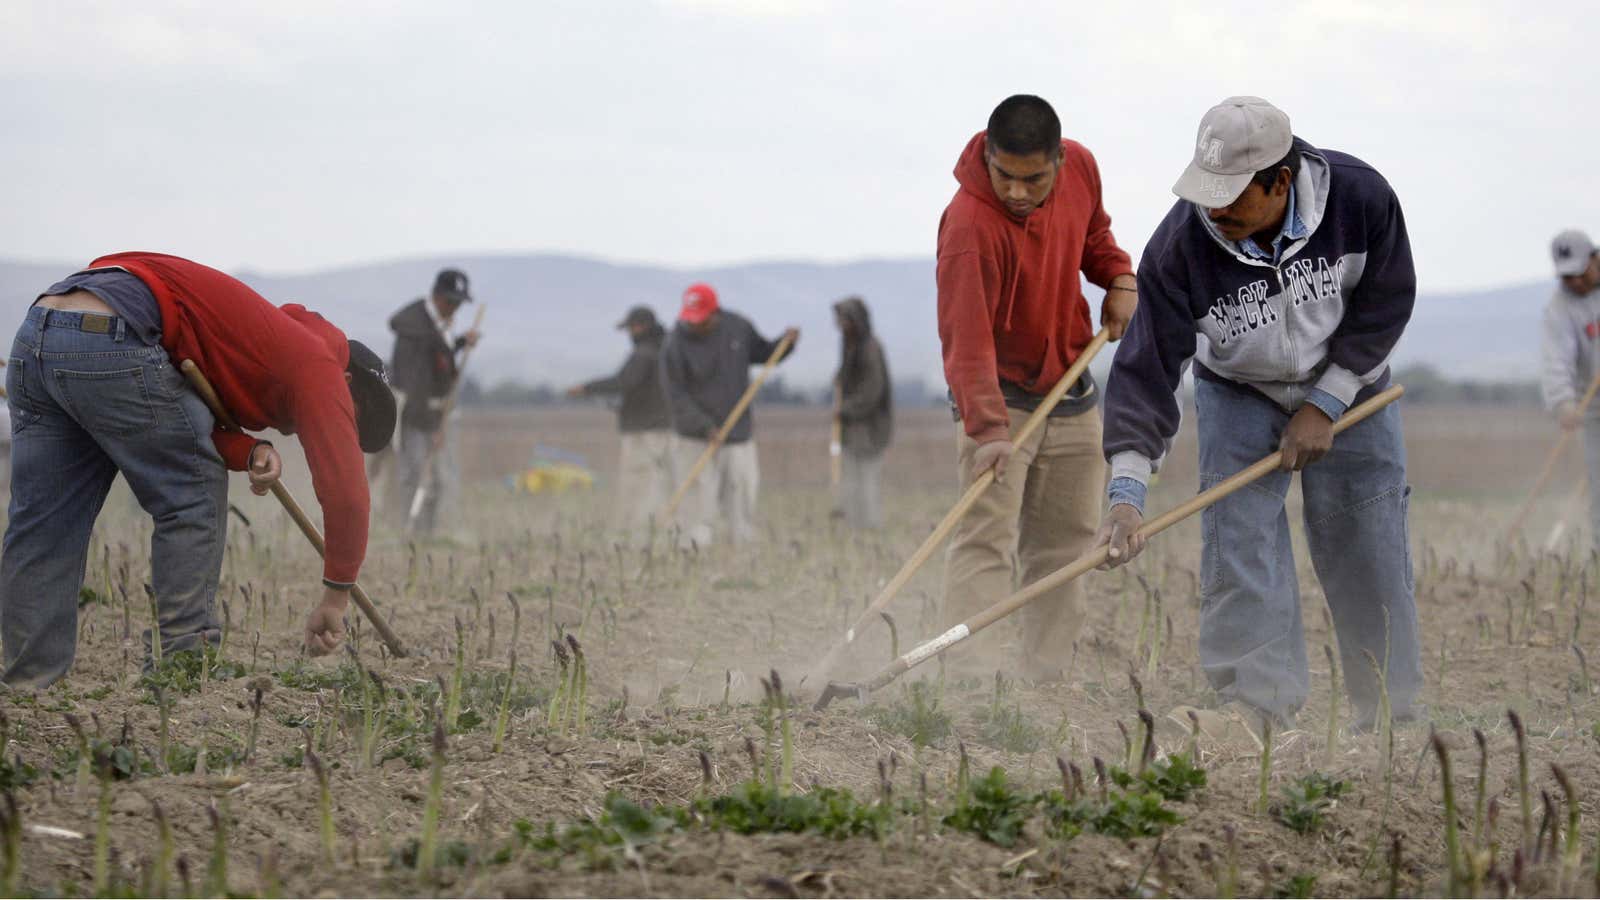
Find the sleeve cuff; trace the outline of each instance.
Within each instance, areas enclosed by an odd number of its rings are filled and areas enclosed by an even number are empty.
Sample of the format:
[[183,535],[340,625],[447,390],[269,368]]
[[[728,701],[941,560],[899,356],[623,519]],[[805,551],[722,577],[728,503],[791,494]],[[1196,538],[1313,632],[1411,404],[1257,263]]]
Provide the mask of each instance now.
[[1010,440],[1011,434],[1009,426],[1005,424],[999,424],[982,429],[978,433],[970,435],[975,442],[981,445],[1001,441]]
[[1314,386],[1313,393],[1318,390],[1323,391],[1339,401],[1346,408],[1351,405],[1363,386],[1361,379],[1353,372],[1341,366],[1330,364]]
[[1306,402],[1321,410],[1333,422],[1337,422],[1349,406],[1327,391],[1318,387],[1310,390]]
[[1141,485],[1147,485],[1154,470],[1152,460],[1136,451],[1129,450],[1116,453],[1110,459],[1110,476],[1112,480],[1125,479],[1131,480]]
[[332,580],[325,577],[322,580],[323,585],[328,588],[341,591],[350,591],[353,587],[355,582],[341,582]]
[[1142,516],[1146,499],[1147,489],[1145,484],[1132,478],[1126,477],[1117,477],[1110,480],[1108,487],[1108,505],[1113,506],[1121,504],[1130,506],[1139,511]]

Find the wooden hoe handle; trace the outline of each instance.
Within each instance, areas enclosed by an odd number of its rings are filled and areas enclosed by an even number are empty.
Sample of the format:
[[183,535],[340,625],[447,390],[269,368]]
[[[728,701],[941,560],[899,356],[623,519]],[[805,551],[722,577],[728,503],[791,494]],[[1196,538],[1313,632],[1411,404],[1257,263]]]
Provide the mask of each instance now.
[[[1551,450],[1535,483],[1527,498],[1519,508],[1507,530],[1507,539],[1514,538],[1520,531],[1535,502],[1542,493],[1556,466],[1571,441],[1574,431],[1563,429],[1556,444]],[[1592,401],[1600,387],[1600,373],[1598,373],[1586,390],[1576,408],[1576,415],[1581,417]]]
[[793,343],[793,334],[786,332],[781,339],[757,376],[749,385],[721,426],[708,442],[705,449],[662,511],[661,518],[663,522],[670,521],[690,489],[753,401],[759,390]]
[[[223,405],[215,391],[193,360],[184,360],[179,367],[182,373],[211,410],[214,416],[225,430],[240,431],[239,426]],[[270,489],[320,556],[325,556],[325,542],[322,534],[280,479],[271,485]],[[375,607],[360,584],[354,584],[351,590],[352,598],[371,623],[391,652],[397,657],[407,656],[403,643]]]
[[[1110,548],[1102,544],[1072,562],[899,657],[866,681],[859,684],[830,684],[816,704],[820,708],[836,697],[852,694],[862,695],[880,688],[927,659],[965,640],[1001,619],[1106,562]],[[1167,512],[1143,524],[1137,533],[1147,538],[1152,537],[1245,487],[1277,469],[1281,456],[1273,452],[1220,483]],[[1347,411],[1331,428],[1336,435],[1377,413],[1404,393],[1403,385],[1395,385]]]
[[[957,502],[845,633],[844,644],[853,643],[860,629],[885,608],[947,538],[964,516],[994,481],[995,475],[992,468],[979,474]],[[1109,332],[1103,327],[1091,340],[1072,365],[1045,396],[1040,404],[1012,437],[1012,442],[1017,448],[1026,443],[1043,424],[1071,386],[1077,383],[1090,362],[1108,341]]]

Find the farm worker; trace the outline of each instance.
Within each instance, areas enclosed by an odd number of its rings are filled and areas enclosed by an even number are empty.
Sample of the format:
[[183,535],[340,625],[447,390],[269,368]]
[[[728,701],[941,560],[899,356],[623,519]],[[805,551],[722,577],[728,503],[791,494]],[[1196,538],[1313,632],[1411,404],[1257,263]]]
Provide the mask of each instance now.
[[837,508],[851,528],[881,528],[883,521],[880,483],[883,455],[892,437],[891,382],[883,348],[873,332],[869,310],[861,298],[852,296],[833,305],[835,323],[841,334],[841,363],[834,382],[840,399],[837,411],[841,426],[840,439],[842,454]]
[[[1100,455],[1101,422],[1097,382],[1086,372],[1025,445],[1014,446],[1010,438],[1085,348],[1095,331],[1079,275],[1107,290],[1099,319],[1115,340],[1123,334],[1136,304],[1134,268],[1112,234],[1095,157],[1082,144],[1062,138],[1058,115],[1043,98],[1019,94],[1003,100],[961,153],[954,172],[959,187],[939,222],[937,249],[937,314],[946,378],[953,401],[960,486],[964,491],[983,471],[993,468],[997,478],[955,528],[947,554],[943,619],[949,628],[1027,583],[1067,564],[1090,547],[1098,519],[1106,469]],[[1070,583],[1020,612],[1020,675],[1033,681],[1061,679],[1082,621],[1083,586]],[[992,657],[1001,634],[994,629],[976,638],[978,655]]]
[[668,500],[675,486],[673,479],[671,420],[660,378],[660,357],[665,331],[649,306],[634,306],[617,327],[628,332],[633,348],[617,374],[574,386],[567,392],[570,397],[619,396],[618,421],[621,434],[619,472],[616,486],[617,520],[621,526],[636,529],[647,526]]
[[1407,520],[1408,494],[1399,408],[1392,405],[1332,440],[1331,426],[1349,407],[1389,386],[1389,359],[1412,313],[1416,279],[1401,207],[1389,183],[1369,165],[1345,153],[1317,148],[1292,134],[1288,115],[1259,97],[1230,97],[1209,110],[1201,120],[1192,161],[1172,188],[1179,198],[1146,245],[1139,272],[1142,303],[1114,359],[1107,390],[1105,452],[1111,466],[1107,511],[1097,541],[1110,544],[1114,566],[1137,556],[1146,490],[1181,423],[1176,392],[1185,369],[1194,361],[1201,488],[1209,488],[1270,453],[1281,454],[1278,471],[1203,511],[1199,656],[1212,687],[1227,701],[1221,711],[1206,711],[1203,724],[1218,740],[1243,743],[1266,716],[1288,728],[1308,695],[1309,679],[1296,571],[1285,504],[1293,473],[1299,470],[1310,556],[1331,611],[1357,728],[1372,728],[1381,696],[1366,652],[1384,664],[1395,721],[1416,720],[1422,679]]
[[[447,267],[437,274],[429,297],[417,299],[399,310],[388,323],[395,336],[392,360],[392,386],[404,395],[400,424],[397,477],[400,487],[400,515],[420,533],[429,534],[453,509],[459,487],[459,474],[454,442],[450,437],[450,423],[444,422],[444,409],[457,381],[459,352],[476,343],[480,335],[473,329],[452,337],[451,326],[456,310],[472,300],[467,276],[459,270]],[[432,485],[415,524],[409,522],[411,504],[431,455]]]
[[[749,366],[765,363],[781,341],[768,341],[741,314],[721,308],[716,292],[708,284],[696,283],[685,290],[678,320],[661,351],[661,380],[667,395],[674,434],[673,455],[676,478],[684,478],[733,409],[750,383]],[[759,481],[752,411],[747,409],[727,434],[727,439],[677,510],[683,541],[704,547],[712,542],[719,513],[729,537],[737,544],[757,538],[754,519]],[[797,341],[799,332],[792,327],[783,334]]]
[[219,430],[210,411],[177,368],[193,359],[242,428],[254,431],[269,427],[299,437],[321,508],[326,539],[322,597],[305,621],[305,646],[317,656],[335,649],[343,635],[342,619],[367,548],[369,501],[361,454],[380,450],[391,436],[397,410],[379,356],[298,303],[275,307],[235,278],[191,261],[163,254],[136,252],[104,256],[39,295],[17,334],[6,375],[15,424],[15,474],[0,569],[0,633],[4,646],[4,685],[40,689],[65,675],[74,659],[78,601],[95,517],[119,471],[152,519],[151,570],[162,654],[198,649],[221,638],[213,606],[226,542],[227,470],[248,471],[252,490],[263,495],[282,472],[283,463],[272,443],[241,432]]
[[1542,389],[1546,406],[1557,415],[1562,428],[1571,431],[1583,428],[1589,478],[1591,538],[1600,547],[1600,492],[1595,486],[1600,484],[1600,402],[1592,401],[1581,414],[1577,406],[1591,383],[1600,373],[1600,290],[1600,253],[1585,232],[1567,229],[1554,238],[1551,249],[1559,284],[1544,313],[1542,348]]

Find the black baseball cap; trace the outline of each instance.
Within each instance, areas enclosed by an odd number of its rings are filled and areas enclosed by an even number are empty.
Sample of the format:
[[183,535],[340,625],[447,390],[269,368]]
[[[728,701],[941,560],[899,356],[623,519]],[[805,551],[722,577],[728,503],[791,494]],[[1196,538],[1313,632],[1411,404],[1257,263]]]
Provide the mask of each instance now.
[[447,268],[442,270],[437,274],[432,292],[443,296],[450,301],[458,304],[473,301],[469,291],[469,282],[467,276],[462,271],[452,268]]
[[636,325],[643,325],[648,326],[657,325],[658,321],[652,309],[648,306],[640,305],[631,308],[623,320],[616,326],[620,331]]
[[351,375],[350,388],[356,407],[359,442],[363,453],[376,453],[384,449],[392,440],[397,418],[397,404],[389,385],[385,366],[381,357],[361,342],[350,339],[347,372]]

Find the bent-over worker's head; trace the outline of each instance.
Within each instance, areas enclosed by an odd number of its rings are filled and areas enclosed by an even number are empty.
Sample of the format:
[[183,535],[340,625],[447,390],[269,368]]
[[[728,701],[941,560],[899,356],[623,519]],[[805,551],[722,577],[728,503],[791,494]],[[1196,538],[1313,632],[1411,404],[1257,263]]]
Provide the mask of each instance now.
[[1579,296],[1585,296],[1600,285],[1600,252],[1585,232],[1573,228],[1559,233],[1552,241],[1551,251],[1556,272],[1567,290]]
[[397,418],[397,404],[388,383],[386,369],[381,357],[361,342],[349,340],[349,357],[345,375],[354,403],[359,442],[364,453],[376,453],[384,449],[393,437]]
[[1173,187],[1173,193],[1201,208],[1225,239],[1237,242],[1283,221],[1289,190],[1300,170],[1301,154],[1296,150],[1288,116],[1266,100],[1250,96],[1234,96],[1211,108],[1200,121],[1192,161]]
[[692,332],[699,334],[706,334],[714,330],[720,318],[720,308],[717,294],[712,287],[704,283],[695,283],[685,290],[679,315],[679,321]]
[[463,304],[471,301],[468,278],[461,270],[446,267],[437,274],[431,294],[431,298],[437,310],[443,317],[448,318]]
[[988,122],[985,140],[985,160],[992,188],[997,198],[1015,218],[1025,218],[1037,209],[1048,197],[1053,188],[1061,158],[1061,126],[1059,118],[1048,102],[1034,95],[1014,95],[1001,102],[992,112]]

